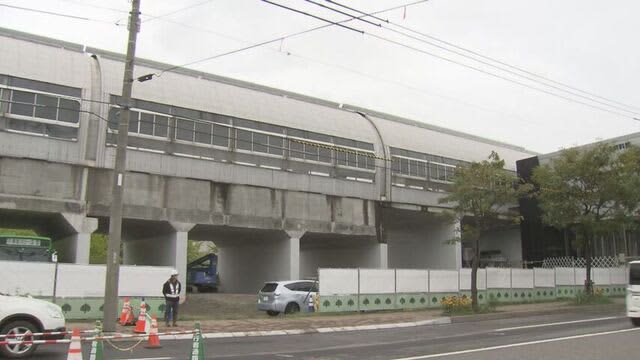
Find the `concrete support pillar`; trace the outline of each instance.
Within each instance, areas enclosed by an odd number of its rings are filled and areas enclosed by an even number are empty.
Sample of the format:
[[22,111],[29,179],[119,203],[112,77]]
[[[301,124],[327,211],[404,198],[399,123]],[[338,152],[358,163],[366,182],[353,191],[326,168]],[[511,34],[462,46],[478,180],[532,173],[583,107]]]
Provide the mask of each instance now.
[[287,231],[287,235],[289,236],[288,243],[289,271],[288,278],[294,280],[300,278],[300,240],[304,235],[305,231]]
[[377,267],[380,269],[387,269],[388,267],[388,245],[385,243],[379,243],[377,247],[378,247],[378,262],[379,266]]
[[[462,242],[458,240],[455,244],[455,251],[456,257],[455,261],[456,265],[456,269],[461,269],[463,265]],[[453,238],[457,239],[461,239],[462,232],[461,227],[461,223],[457,220],[453,225]]]
[[174,251],[173,256],[173,265],[179,273],[178,278],[183,285],[182,302],[186,293],[187,267],[188,232],[196,225],[194,224],[172,222],[170,223],[175,230],[175,232],[172,237],[172,246]]
[[98,220],[94,218],[88,218],[82,214],[62,213],[62,217],[67,223],[66,228],[68,232],[56,239],[55,246],[59,253],[58,261],[68,263],[85,264],[89,264],[90,244],[91,234],[98,228]]

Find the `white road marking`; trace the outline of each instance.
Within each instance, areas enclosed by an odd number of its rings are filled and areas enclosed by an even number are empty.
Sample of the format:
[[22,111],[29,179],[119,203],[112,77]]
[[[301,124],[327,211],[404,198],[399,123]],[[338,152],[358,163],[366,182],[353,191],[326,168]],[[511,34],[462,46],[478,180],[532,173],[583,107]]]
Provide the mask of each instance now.
[[492,331],[499,332],[515,330],[541,327],[554,326],[567,324],[571,324],[587,322],[603,321],[608,320],[623,318],[619,316],[617,317],[607,317],[590,319],[576,320],[574,321],[558,322],[541,324],[524,326],[506,328],[496,329]]
[[640,328],[632,328],[621,330],[604,332],[579,335],[557,338],[548,339],[528,342],[524,342],[490,347],[466,350],[444,353],[426,355],[392,359],[395,360],[415,360],[426,359],[473,353],[487,351],[517,347],[547,343],[569,340],[592,337],[606,335],[636,331],[640,331]]
[[154,357],[152,358],[130,358],[126,360],[170,360],[174,358],[170,357]]

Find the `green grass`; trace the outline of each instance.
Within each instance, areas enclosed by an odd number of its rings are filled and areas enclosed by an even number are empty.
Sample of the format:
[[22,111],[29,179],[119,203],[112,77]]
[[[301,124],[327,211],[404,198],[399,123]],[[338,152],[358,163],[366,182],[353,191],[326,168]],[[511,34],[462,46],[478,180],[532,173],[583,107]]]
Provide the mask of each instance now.
[[591,305],[610,304],[614,301],[608,297],[601,294],[595,293],[590,295],[583,292],[579,292],[574,299],[571,300],[570,304],[575,305]]

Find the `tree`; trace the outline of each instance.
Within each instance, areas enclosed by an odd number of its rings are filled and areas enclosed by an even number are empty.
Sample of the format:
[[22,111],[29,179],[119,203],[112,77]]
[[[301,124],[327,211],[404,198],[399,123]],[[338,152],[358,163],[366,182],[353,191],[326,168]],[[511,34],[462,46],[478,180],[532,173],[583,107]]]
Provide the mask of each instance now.
[[472,245],[471,297],[473,310],[478,311],[477,286],[477,273],[480,257],[479,246],[481,237],[500,223],[506,222],[517,223],[520,219],[520,215],[509,208],[516,205],[520,196],[530,191],[532,186],[520,183],[515,174],[504,169],[505,163],[496,152],[492,152],[486,160],[456,167],[450,194],[441,199],[439,203],[449,203],[453,204],[452,210],[446,213],[461,223],[461,230],[460,237],[452,240],[457,241],[469,241]]
[[106,264],[107,243],[108,235],[104,234],[96,233],[92,233],[90,240],[90,255],[89,264]]
[[[192,240],[188,240],[187,247],[187,262],[189,263],[207,254],[211,253],[218,254],[218,248],[213,242],[209,241],[204,242]],[[200,245],[203,244],[204,246]]]
[[537,188],[535,195],[543,214],[541,219],[545,224],[561,229],[568,228],[575,232],[580,241],[586,262],[586,271],[585,294],[593,294],[591,275],[593,240],[595,236],[608,234],[631,222],[637,213],[640,200],[637,190],[639,178],[640,153],[636,147],[619,153],[618,148],[605,143],[585,149],[566,149],[548,163],[535,169],[532,178]]
[[625,248],[625,254],[629,255],[628,241],[627,236],[627,230],[636,230],[640,228],[638,220],[640,212],[640,182],[640,147],[635,146],[631,146],[621,153],[617,162],[620,179],[620,184],[618,197],[620,200],[616,215],[617,220],[623,225],[621,230]]

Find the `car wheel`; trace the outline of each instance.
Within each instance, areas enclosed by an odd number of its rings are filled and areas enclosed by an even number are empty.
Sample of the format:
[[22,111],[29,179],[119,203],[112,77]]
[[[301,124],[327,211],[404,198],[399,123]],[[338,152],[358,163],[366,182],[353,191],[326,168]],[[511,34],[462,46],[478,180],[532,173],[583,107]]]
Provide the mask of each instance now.
[[[33,338],[30,334],[38,332],[37,328],[33,323],[26,321],[18,320],[6,324],[0,331],[1,334],[11,335],[5,339],[9,340],[11,338],[18,340],[33,340]],[[29,357],[36,349],[38,345],[26,344],[10,344],[6,345],[0,346],[0,354],[7,358],[13,359],[17,359]]]
[[637,327],[640,326],[640,318],[630,318],[631,321],[633,325]]
[[293,302],[288,304],[287,305],[284,312],[286,313],[284,314],[291,314],[296,313],[300,311],[300,308],[298,304]]
[[267,313],[269,316],[275,316],[279,315],[279,312],[278,311],[268,310]]

